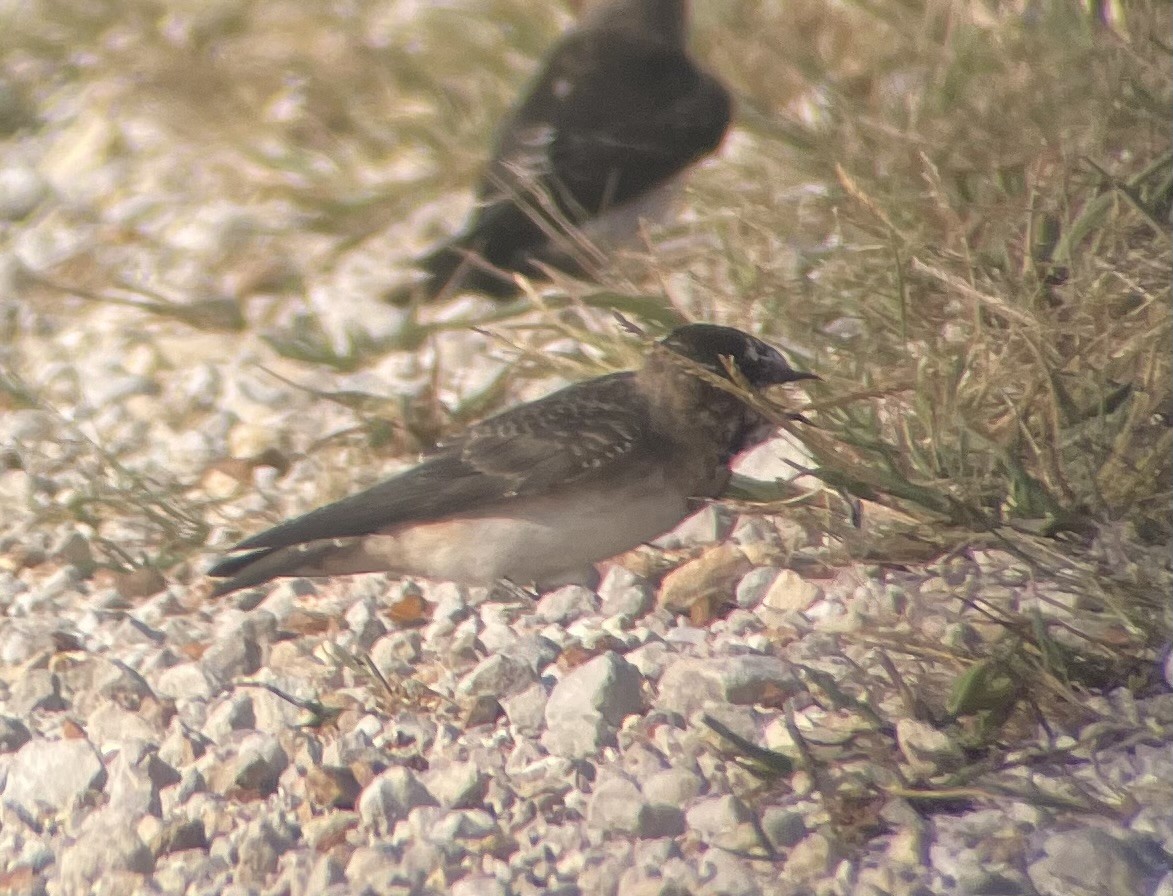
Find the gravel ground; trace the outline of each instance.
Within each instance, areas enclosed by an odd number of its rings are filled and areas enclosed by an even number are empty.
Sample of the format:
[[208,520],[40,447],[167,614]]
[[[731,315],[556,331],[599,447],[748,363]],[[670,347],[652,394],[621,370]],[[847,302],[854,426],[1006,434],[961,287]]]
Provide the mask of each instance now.
[[[1005,699],[953,721],[948,710],[962,655],[997,658],[1006,634],[995,613],[1030,613],[1043,624],[1110,643],[1128,627],[1098,601],[1104,571],[1158,594],[1170,589],[1165,548],[1141,549],[1125,528],[1104,530],[1086,547],[1047,555],[1046,572],[994,544],[968,544],[944,559],[896,567],[838,562],[830,538],[788,519],[708,508],[662,541],[605,566],[597,592],[575,585],[540,596],[369,576],[327,581],[297,579],[211,603],[202,571],[211,552],[264,525],[367,484],[401,465],[446,422],[443,413],[492,393],[511,351],[478,332],[457,329],[359,366],[311,364],[290,354],[354,351],[357,327],[368,341],[406,339],[403,316],[376,300],[395,274],[385,260],[420,248],[468,197],[439,199],[350,245],[321,230],[289,190],[319,188],[329,175],[272,161],[279,149],[260,140],[246,152],[185,135],[170,95],[84,73],[135,49],[131,25],[61,58],[13,52],[0,88],[0,608],[0,892],[26,894],[619,894],[912,894],[1173,895],[1173,692],[1161,687],[1032,691],[991,723]],[[263,104],[265,126],[295,120],[307,97],[293,79]],[[180,7],[158,25],[180,47],[209,22]],[[508,384],[510,399],[532,398],[560,384],[551,376]],[[366,173],[379,184],[411,180],[400,157]],[[471,299],[432,313],[437,322],[490,311]],[[773,443],[765,467],[793,448]]]

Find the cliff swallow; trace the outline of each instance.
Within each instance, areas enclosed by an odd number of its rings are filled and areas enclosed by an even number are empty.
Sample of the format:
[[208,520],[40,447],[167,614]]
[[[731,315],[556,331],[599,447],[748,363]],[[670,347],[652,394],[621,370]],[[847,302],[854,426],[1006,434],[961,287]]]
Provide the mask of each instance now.
[[754,388],[815,378],[792,368],[776,349],[736,328],[690,323],[653,345],[641,368],[577,383],[474,425],[415,466],[367,490],[325,506],[246,539],[208,573],[224,580],[214,591],[217,596],[286,576],[327,576],[378,571],[479,585],[505,580],[518,584],[552,585],[668,531],[696,509],[698,500],[720,496],[728,481],[732,459],[761,435],[763,420],[737,396],[708,382],[679,363],[678,355],[728,379],[722,358],[729,358]]

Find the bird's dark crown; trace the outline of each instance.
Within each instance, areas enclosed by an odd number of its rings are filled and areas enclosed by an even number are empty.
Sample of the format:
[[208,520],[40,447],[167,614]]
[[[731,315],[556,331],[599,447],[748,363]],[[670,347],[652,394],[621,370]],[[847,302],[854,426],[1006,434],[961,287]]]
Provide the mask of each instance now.
[[720,358],[730,357],[751,385],[758,387],[815,378],[812,374],[793,369],[782,355],[776,349],[759,339],[735,328],[709,324],[690,324],[678,328],[660,342],[664,347],[709,369],[728,378],[728,371]]
[[615,31],[628,31],[682,46],[685,41],[688,13],[687,0],[613,0],[587,9],[582,20],[582,26],[603,28]]

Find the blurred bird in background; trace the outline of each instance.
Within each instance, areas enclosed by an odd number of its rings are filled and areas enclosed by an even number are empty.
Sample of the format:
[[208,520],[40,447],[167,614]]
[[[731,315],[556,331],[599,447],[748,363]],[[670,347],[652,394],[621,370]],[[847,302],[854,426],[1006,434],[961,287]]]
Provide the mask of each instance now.
[[476,206],[463,230],[416,262],[425,278],[395,289],[387,298],[394,304],[429,301],[470,289],[502,300],[517,295],[514,273],[542,280],[545,266],[590,279],[606,263],[608,251],[636,239],[640,220],[662,218],[670,205],[678,176],[694,163],[716,150],[729,127],[732,101],[724,85],[695,64],[687,49],[687,0],[613,0],[586,11],[581,21],[550,50],[540,71],[498,131],[495,146],[478,190]]

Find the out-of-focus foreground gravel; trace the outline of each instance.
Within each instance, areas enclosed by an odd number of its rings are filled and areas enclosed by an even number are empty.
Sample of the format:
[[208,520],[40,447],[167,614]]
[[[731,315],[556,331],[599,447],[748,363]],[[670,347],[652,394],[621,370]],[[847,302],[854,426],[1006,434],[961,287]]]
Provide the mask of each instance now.
[[[1166,558],[1109,529],[1075,560],[1056,553],[1046,580],[992,542],[922,566],[831,565],[823,535],[781,517],[750,517],[711,507],[662,543],[607,568],[597,592],[574,586],[539,597],[368,577],[331,581],[293,580],[212,602],[200,573],[210,551],[274,521],[376,480],[462,415],[555,388],[553,377],[496,389],[508,349],[467,328],[423,336],[379,300],[408,256],[459,222],[493,119],[567,16],[553,7],[503,29],[492,2],[420,9],[409,3],[341,3],[311,14],[290,3],[5,5],[0,122],[0,892],[27,894],[712,894],[1173,894],[1173,693],[1116,689],[1040,717],[1024,699],[992,739],[981,732],[983,713],[946,725],[960,655],[982,657],[1006,631],[972,601],[1111,641],[1121,620],[1087,607],[1100,569],[1168,589]],[[491,79],[433,72],[442,45],[404,38],[418,16],[437,16],[497,63]],[[455,129],[442,167],[403,85],[439,84]],[[492,310],[468,300],[432,313],[431,322]]]

